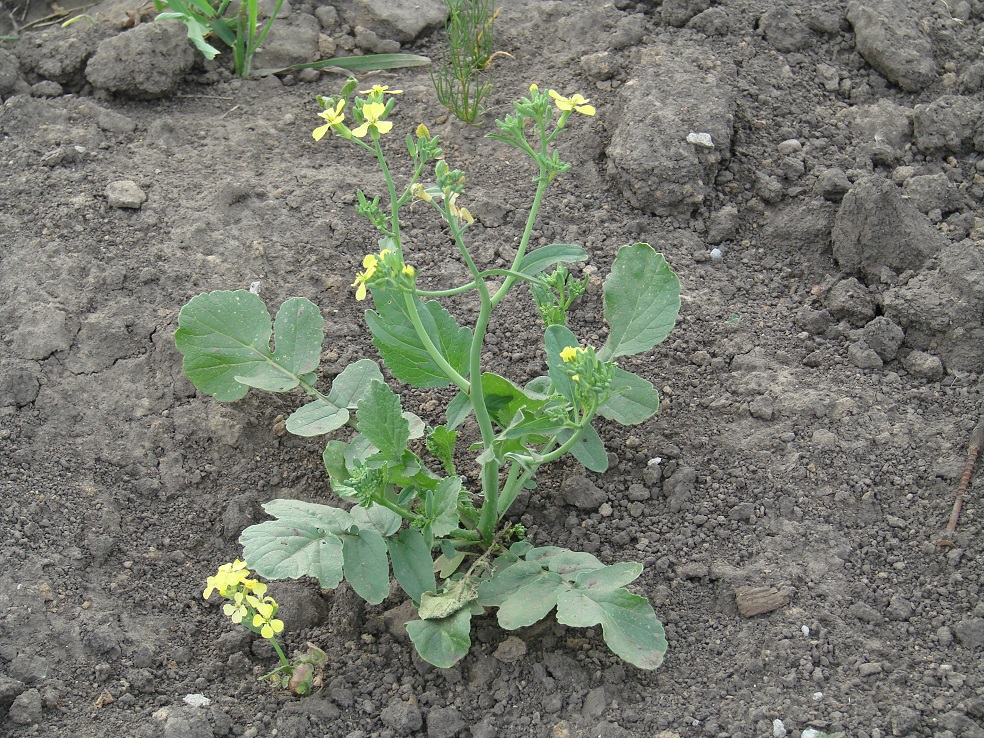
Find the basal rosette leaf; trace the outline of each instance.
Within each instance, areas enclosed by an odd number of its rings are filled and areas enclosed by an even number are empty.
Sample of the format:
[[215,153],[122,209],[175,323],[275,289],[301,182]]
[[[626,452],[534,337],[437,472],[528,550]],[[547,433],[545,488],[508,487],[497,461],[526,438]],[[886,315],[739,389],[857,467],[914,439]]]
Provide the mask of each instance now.
[[[291,298],[283,304],[272,326],[268,309],[256,294],[241,290],[212,292],[196,296],[181,309],[175,340],[177,347],[184,357],[183,366],[186,375],[198,389],[224,402],[242,399],[250,386],[271,391],[284,391],[297,387],[302,378],[314,371],[318,366],[323,338],[323,319],[317,306],[303,298]],[[269,349],[271,336],[276,341],[274,350]]]
[[264,505],[264,510],[277,519],[251,526],[244,530],[239,540],[243,548],[243,557],[256,573],[268,579],[298,578],[304,576],[316,577],[323,588],[332,589],[337,586],[343,577],[343,546],[340,535],[353,525],[353,519],[347,512],[333,507],[293,500],[275,500]]
[[559,594],[557,604],[557,621],[562,624],[578,627],[589,627],[601,624],[605,642],[613,652],[624,660],[640,668],[652,670],[661,665],[667,646],[664,630],[650,604],[645,598],[620,588],[599,591],[571,588]]
[[459,661],[467,654],[471,644],[470,633],[471,610],[466,607],[445,618],[412,621],[406,624],[409,635],[422,659],[440,668],[449,668]]
[[479,588],[477,603],[482,606],[498,608],[497,619],[503,628],[513,629],[530,625],[540,620],[556,606],[558,622],[578,627],[588,627],[601,624],[606,643],[621,658],[641,668],[654,670],[661,662],[667,647],[663,628],[647,600],[623,588],[641,575],[642,564],[627,562],[606,566],[590,554],[554,547],[540,547],[523,551],[525,558],[499,567]]
[[637,354],[650,349],[665,339],[675,324],[680,306],[680,287],[678,278],[669,267],[662,255],[655,252],[649,244],[638,243],[620,248],[604,286],[605,318],[610,327],[609,335],[598,356],[605,360],[620,356]]

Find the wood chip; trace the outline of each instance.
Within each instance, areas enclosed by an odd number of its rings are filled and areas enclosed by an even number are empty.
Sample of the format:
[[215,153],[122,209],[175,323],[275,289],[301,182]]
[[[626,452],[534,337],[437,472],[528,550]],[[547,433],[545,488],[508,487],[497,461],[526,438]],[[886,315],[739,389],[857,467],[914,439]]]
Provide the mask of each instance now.
[[735,595],[739,614],[743,617],[751,617],[776,610],[789,604],[790,598],[789,593],[780,591],[772,587],[757,587],[743,586],[736,590]]

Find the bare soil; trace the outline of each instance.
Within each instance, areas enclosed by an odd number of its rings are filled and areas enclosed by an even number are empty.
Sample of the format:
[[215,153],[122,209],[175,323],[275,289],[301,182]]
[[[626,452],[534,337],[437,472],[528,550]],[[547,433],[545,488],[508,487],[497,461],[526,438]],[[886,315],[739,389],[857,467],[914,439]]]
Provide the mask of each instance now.
[[[834,259],[829,228],[805,235],[779,217],[803,202],[837,209],[814,189],[823,171],[839,167],[852,183],[869,174],[945,174],[962,195],[953,210],[919,216],[951,243],[981,250],[972,227],[982,213],[978,150],[921,152],[908,134],[887,160],[844,123],[843,111],[884,100],[910,109],[952,93],[980,105],[981,92],[965,82],[980,53],[982,3],[915,5],[941,74],[920,92],[906,91],[874,71],[858,53],[846,3],[789,0],[781,7],[816,22],[805,47],[783,52],[765,37],[758,20],[774,4],[726,0],[715,6],[722,33],[704,33],[667,22],[689,4],[505,1],[498,20],[495,92],[481,126],[469,127],[443,115],[425,68],[365,77],[401,90],[389,152],[399,178],[402,137],[422,121],[443,139],[448,163],[467,172],[477,254],[484,265],[508,265],[533,191],[532,170],[511,151],[483,137],[531,82],[590,97],[599,114],[576,120],[558,145],[574,167],[548,192],[533,243],[575,242],[589,249],[592,285],[573,313],[572,329],[587,342],[604,340],[600,285],[619,245],[644,240],[663,253],[684,284],[681,320],[665,344],[624,364],[662,388],[664,404],[657,417],[636,428],[599,427],[614,462],[607,474],[590,474],[571,459],[551,467],[516,512],[536,542],[590,551],[607,563],[639,559],[647,568],[636,584],[666,624],[669,649],[664,665],[652,674],[618,662],[595,630],[568,629],[551,620],[510,634],[479,618],[470,654],[454,669],[438,670],[417,659],[400,622],[401,595],[369,608],[345,586],[328,593],[309,581],[272,586],[283,607],[287,651],[315,642],[330,655],[324,689],[306,700],[275,692],[255,678],[275,664],[274,654],[201,597],[206,576],[240,553],[236,538],[274,497],[331,500],[318,441],[284,434],[281,423],[302,398],[255,394],[230,406],[199,395],[183,376],[173,338],[180,306],[202,291],[258,287],[271,309],[297,294],[324,307],[324,382],[356,358],[377,358],[349,284],[376,237],[353,212],[356,186],[374,194],[382,184],[373,161],[340,140],[313,141],[318,94],[332,94],[345,78],[235,80],[223,66],[198,64],[173,93],[150,101],[110,95],[80,81],[4,96],[0,124],[0,736],[217,736],[640,737],[797,738],[808,728],[862,737],[984,737],[984,522],[979,481],[973,481],[955,535],[944,534],[971,433],[983,410],[981,369],[908,370],[906,356],[936,350],[933,336],[873,368],[858,365],[856,312],[833,309],[827,295],[847,275]],[[621,87],[635,77],[646,49],[672,40],[737,64],[735,139],[703,203],[688,216],[660,217],[630,206],[618,185],[607,153]],[[519,289],[500,312],[487,349],[488,367],[522,382],[543,372],[542,334],[528,293]],[[443,285],[465,273],[437,222],[415,210],[405,229],[408,257],[428,284]],[[584,476],[608,498],[593,510],[568,505],[561,487]],[[404,406],[436,424],[447,393],[407,391]],[[107,185],[129,180],[148,197],[138,209],[109,205]],[[754,617],[738,613],[746,586],[782,606]],[[725,240],[709,239],[716,213],[732,205],[738,217]],[[887,284],[870,277],[862,286],[878,316]],[[403,49],[438,57],[440,34]],[[794,139],[802,145],[802,171],[787,159]],[[841,70],[832,88],[823,85],[823,63]],[[8,48],[24,61],[30,30]],[[448,303],[464,322],[475,314],[466,303]],[[613,28],[641,28],[626,46]],[[203,694],[211,706],[186,706],[188,694]],[[315,2],[300,0],[291,12],[313,14]],[[79,23],[44,33],[81,34]],[[46,81],[24,70],[30,86]]]

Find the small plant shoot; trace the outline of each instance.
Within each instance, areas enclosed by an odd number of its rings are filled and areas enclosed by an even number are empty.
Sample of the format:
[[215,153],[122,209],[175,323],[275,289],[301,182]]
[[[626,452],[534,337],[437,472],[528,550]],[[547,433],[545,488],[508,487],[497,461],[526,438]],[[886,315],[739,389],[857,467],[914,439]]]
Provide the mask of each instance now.
[[[590,471],[605,472],[609,460],[593,422],[599,417],[625,425],[641,424],[658,412],[659,394],[650,381],[618,366],[618,358],[647,352],[664,340],[674,327],[680,304],[680,283],[662,256],[644,242],[621,247],[603,284],[604,316],[610,330],[603,346],[587,345],[566,326],[567,311],[586,286],[563,266],[587,260],[585,249],[567,243],[530,248],[531,236],[549,183],[570,168],[553,145],[575,116],[596,114],[588,100],[532,87],[489,136],[523,153],[537,169],[535,193],[515,257],[509,268],[481,269],[469,250],[467,232],[475,220],[468,209],[464,174],[445,162],[438,140],[422,124],[405,139],[411,165],[399,184],[379,143],[395,131],[391,117],[400,91],[378,85],[358,93],[353,79],[336,96],[320,99],[322,124],[312,132],[317,141],[330,133],[374,158],[382,168],[387,190],[374,197],[358,191],[356,210],[380,232],[379,249],[366,255],[352,285],[355,300],[366,301],[365,321],[383,364],[396,379],[415,388],[450,387],[455,391],[443,417],[422,420],[406,410],[374,360],[352,362],[325,388],[318,372],[325,327],[321,309],[303,297],[286,300],[273,319],[259,296],[246,291],[218,291],[196,296],[180,312],[176,343],[184,358],[184,372],[199,390],[224,402],[239,400],[252,388],[272,392],[302,391],[310,400],[286,419],[286,430],[301,436],[328,436],[322,456],[332,489],[345,506],[276,499],[263,506],[271,519],[245,529],[240,539],[248,567],[266,579],[312,577],[329,590],[345,579],[366,602],[377,605],[389,595],[392,576],[416,606],[420,617],[405,626],[421,658],[439,667],[450,667],[469,653],[472,618],[491,609],[506,631],[529,626],[554,612],[558,623],[579,627],[600,626],[605,643],[623,660],[645,670],[658,667],[666,649],[665,633],[648,600],[630,589],[644,567],[634,562],[605,563],[591,554],[525,541],[525,529],[510,520],[510,509],[522,490],[532,486],[540,468],[569,453]],[[486,370],[481,350],[494,315],[508,291],[526,282],[544,322],[544,373],[523,384]],[[464,283],[424,290],[401,230],[401,210],[414,201],[436,210],[448,230],[450,247],[470,273]],[[478,308],[473,325],[461,325],[440,300],[453,295],[470,295]],[[474,485],[461,475],[462,457],[472,449],[481,481]],[[475,438],[462,428],[466,418],[474,419]]]

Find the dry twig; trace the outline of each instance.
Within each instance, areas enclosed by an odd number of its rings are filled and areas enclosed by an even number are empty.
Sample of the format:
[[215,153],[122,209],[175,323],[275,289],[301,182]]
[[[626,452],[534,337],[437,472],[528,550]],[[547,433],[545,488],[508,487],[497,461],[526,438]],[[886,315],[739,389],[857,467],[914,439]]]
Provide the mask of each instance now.
[[[975,468],[977,459],[984,445],[984,419],[982,419],[971,433],[966,461],[957,486],[956,497],[949,521],[946,528],[947,535],[952,535],[955,531],[966,493],[968,491]],[[938,542],[938,545],[953,545],[949,540]]]

